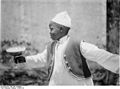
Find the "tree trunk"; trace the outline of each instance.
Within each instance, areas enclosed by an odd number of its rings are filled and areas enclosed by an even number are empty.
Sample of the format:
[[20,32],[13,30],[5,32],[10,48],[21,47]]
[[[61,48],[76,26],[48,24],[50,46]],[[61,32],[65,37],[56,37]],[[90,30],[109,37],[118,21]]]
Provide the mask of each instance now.
[[[119,43],[120,45],[119,41],[120,43],[119,39],[119,35],[120,31],[119,32],[120,28],[120,0],[107,0],[107,32],[106,30],[107,34],[107,38],[106,36],[107,40],[106,39],[107,43],[106,41],[106,47],[107,51],[108,51],[115,54],[119,54],[120,49],[119,51]],[[110,83],[111,85],[111,81],[116,80],[117,83],[118,79],[118,75],[116,74],[111,73],[113,72],[108,71],[106,79],[109,85]],[[115,84],[115,81],[114,82]]]
[[107,51],[117,54],[119,54],[119,35],[120,31],[119,33],[120,27],[120,0],[107,0],[107,43],[106,41],[107,45],[106,43]]

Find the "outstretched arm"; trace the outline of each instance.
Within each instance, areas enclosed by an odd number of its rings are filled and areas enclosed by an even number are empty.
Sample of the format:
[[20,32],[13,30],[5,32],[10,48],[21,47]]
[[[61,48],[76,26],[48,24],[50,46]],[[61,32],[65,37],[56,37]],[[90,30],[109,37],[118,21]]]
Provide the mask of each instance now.
[[38,55],[26,56],[26,59],[25,57],[26,60],[26,66],[31,68],[44,67],[47,61],[47,49],[45,49],[42,53],[36,54]]
[[86,59],[96,62],[105,68],[115,73],[119,74],[120,66],[119,67],[120,61],[119,60],[120,56],[116,54],[113,54],[103,49],[101,49],[94,45],[86,42],[81,41],[83,42],[80,43],[80,47],[82,54]]

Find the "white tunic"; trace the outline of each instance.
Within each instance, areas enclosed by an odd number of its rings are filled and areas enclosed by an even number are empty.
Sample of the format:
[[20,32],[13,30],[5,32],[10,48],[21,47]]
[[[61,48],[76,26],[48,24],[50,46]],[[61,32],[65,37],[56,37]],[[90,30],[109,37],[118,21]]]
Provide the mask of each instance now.
[[92,79],[91,78],[87,79],[86,79],[78,78],[80,79],[73,77],[75,76],[71,75],[65,65],[65,63],[63,57],[64,59],[63,55],[64,57],[64,52],[66,48],[67,44],[69,40],[69,38],[67,36],[63,38],[56,44],[55,51],[55,60],[54,64],[55,62],[53,72],[51,77],[49,85],[93,85]]
[[[87,79],[79,78],[74,77],[67,69],[65,65],[63,57],[65,49],[69,40],[69,37],[67,36],[64,37],[59,40],[61,41],[58,41],[55,47],[55,53],[54,57],[55,57],[54,67],[52,75],[50,79],[49,85],[93,85],[93,82],[91,77]],[[116,73],[117,70],[118,72],[119,64],[119,60],[118,56],[117,56],[102,49],[100,49],[96,46],[92,44],[85,42],[82,41],[80,44],[80,47],[82,54],[86,59],[97,62],[99,64],[109,70]],[[35,64],[34,66],[32,65],[32,67],[43,67],[46,62],[47,56],[47,49],[45,49],[43,53],[33,56],[30,56],[26,57],[28,66],[31,66],[31,64]]]

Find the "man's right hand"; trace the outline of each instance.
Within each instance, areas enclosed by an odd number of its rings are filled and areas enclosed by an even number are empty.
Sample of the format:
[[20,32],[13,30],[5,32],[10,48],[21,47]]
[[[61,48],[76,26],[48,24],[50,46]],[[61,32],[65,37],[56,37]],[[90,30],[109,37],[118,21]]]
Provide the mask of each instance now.
[[16,56],[14,60],[16,64],[18,63],[22,63],[26,62],[26,60],[24,56],[18,56],[17,58]]

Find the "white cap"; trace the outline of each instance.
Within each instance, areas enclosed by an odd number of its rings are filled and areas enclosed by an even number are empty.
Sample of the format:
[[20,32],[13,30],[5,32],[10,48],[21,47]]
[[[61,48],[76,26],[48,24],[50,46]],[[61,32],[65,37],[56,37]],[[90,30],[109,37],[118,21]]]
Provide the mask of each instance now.
[[63,12],[61,12],[56,15],[52,20],[52,21],[57,23],[61,25],[68,26],[66,27],[71,27],[71,19],[67,12],[65,11]]

